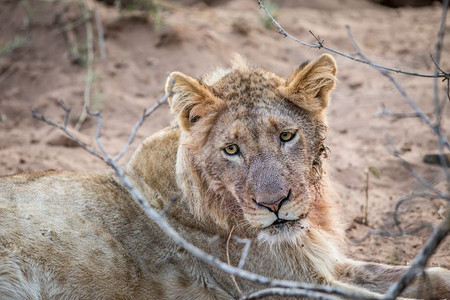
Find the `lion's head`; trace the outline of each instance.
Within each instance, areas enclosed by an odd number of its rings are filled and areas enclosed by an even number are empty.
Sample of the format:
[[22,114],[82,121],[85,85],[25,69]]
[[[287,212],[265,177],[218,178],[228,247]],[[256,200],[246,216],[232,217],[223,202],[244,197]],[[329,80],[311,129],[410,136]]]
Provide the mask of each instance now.
[[328,103],[328,95],[335,85],[336,63],[330,55],[323,55],[297,69],[286,79],[262,69],[249,67],[241,57],[236,57],[231,69],[218,69],[198,80],[178,72],[173,72],[167,82],[167,91],[172,86],[173,95],[170,100],[172,110],[178,115],[182,133],[177,162],[177,179],[193,213],[200,219],[211,217],[222,228],[227,229],[231,226],[242,228],[245,233],[267,241],[292,239],[307,231],[310,226],[331,227],[327,217],[329,205],[325,202],[322,161],[326,153],[324,142],[327,128],[324,113]]

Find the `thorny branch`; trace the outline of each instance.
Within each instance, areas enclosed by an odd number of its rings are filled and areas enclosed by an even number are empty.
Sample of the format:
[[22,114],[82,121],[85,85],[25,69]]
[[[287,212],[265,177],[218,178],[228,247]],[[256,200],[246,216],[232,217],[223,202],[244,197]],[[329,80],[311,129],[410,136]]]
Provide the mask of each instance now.
[[263,1],[257,1],[260,7],[271,20],[273,25],[277,28],[278,32],[284,36],[289,38],[294,41],[300,44],[309,48],[322,49],[326,50],[330,52],[338,55],[352,60],[358,62],[372,65],[376,67],[384,70],[413,76],[431,78],[436,78],[434,77],[443,78],[449,78],[449,74],[444,72],[439,72],[437,75],[433,74],[423,74],[415,72],[406,71],[385,66],[369,62],[365,60],[340,51],[332,48],[325,45],[324,40],[322,40],[311,31],[308,32],[317,40],[314,44],[307,43],[293,36],[284,29],[279,23],[270,13],[266,8],[263,3]]
[[443,135],[438,127],[432,124],[431,120],[426,116],[400,84],[384,69],[372,63],[370,59],[365,56],[354,39],[349,26],[346,26],[347,28],[349,38],[353,44],[354,47],[358,54],[362,59],[364,61],[369,65],[377,69],[383,76],[387,77],[407,102],[413,109],[416,114],[428,125],[439,139],[442,144],[450,150],[450,145],[446,138]]
[[[308,32],[316,39],[316,43],[312,44],[307,43],[300,40],[288,33],[270,13],[265,7],[262,1],[258,1],[259,6],[260,6],[272,21],[273,24],[282,35],[291,39],[305,46],[312,48],[324,49],[331,52],[368,65],[377,69],[392,82],[397,89],[402,95],[415,112],[408,114],[395,114],[384,108],[382,110],[378,115],[388,115],[400,118],[419,117],[428,125],[439,138],[439,141],[450,150],[450,146],[449,143],[440,131],[440,124],[433,125],[431,121],[420,109],[412,99],[393,77],[385,71],[391,71],[408,75],[414,76],[434,78],[436,82],[439,77],[444,81],[450,82],[450,78],[450,72],[443,71],[439,66],[445,30],[445,23],[449,0],[444,0],[440,28],[438,34],[438,41],[436,47],[437,50],[436,59],[432,58],[436,66],[435,75],[410,72],[379,65],[374,63],[364,55],[353,37],[349,26],[346,26],[349,37],[360,58],[349,55],[325,46],[325,41],[311,31]],[[449,92],[450,88],[450,83],[447,92],[447,96],[450,101],[450,96]],[[442,106],[436,104],[438,108]],[[449,196],[443,196],[447,199]]]
[[[439,117],[440,117],[444,108],[447,103],[447,101],[450,101],[450,72],[446,72],[441,69],[437,63],[432,55],[429,56],[432,60],[437,70],[448,75],[444,79],[443,77],[442,82],[446,81],[447,84],[446,89],[446,98],[448,99],[443,98],[438,107],[438,108],[434,110],[436,111]],[[434,87],[433,87],[435,95],[435,103],[439,102],[438,97],[439,92],[437,86],[437,77],[434,82]],[[441,119],[437,120],[440,121],[440,120]]]

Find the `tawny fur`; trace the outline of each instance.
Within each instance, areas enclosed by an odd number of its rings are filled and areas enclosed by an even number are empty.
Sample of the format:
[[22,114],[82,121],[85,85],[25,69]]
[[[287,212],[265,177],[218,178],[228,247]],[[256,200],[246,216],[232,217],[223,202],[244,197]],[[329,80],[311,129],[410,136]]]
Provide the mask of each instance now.
[[[399,267],[354,261],[342,255],[344,237],[337,210],[328,195],[323,154],[327,126],[325,116],[329,95],[335,84],[336,66],[332,56],[323,55],[284,79],[260,68],[251,68],[237,55],[231,68],[216,70],[199,81],[179,72],[172,73],[174,94],[170,102],[172,109],[177,115],[177,124],[150,137],[141,145],[125,168],[127,176],[152,207],[165,211],[168,221],[184,238],[223,261],[227,260],[226,242],[230,234],[249,239],[251,245],[244,269],[270,277],[337,286],[349,291],[360,291],[369,296],[384,292],[406,269]],[[110,171],[94,173],[48,172],[2,177],[0,183],[0,299],[231,299],[240,297],[236,285],[246,294],[263,287],[237,277],[235,284],[230,276],[193,257],[173,242],[146,216],[121,183]],[[450,298],[450,271],[432,267],[402,295],[409,297]],[[237,266],[244,246],[231,238],[228,248],[231,264]],[[241,150],[235,155],[227,155],[223,149],[234,144]],[[290,141],[279,140],[285,131],[292,134]]]

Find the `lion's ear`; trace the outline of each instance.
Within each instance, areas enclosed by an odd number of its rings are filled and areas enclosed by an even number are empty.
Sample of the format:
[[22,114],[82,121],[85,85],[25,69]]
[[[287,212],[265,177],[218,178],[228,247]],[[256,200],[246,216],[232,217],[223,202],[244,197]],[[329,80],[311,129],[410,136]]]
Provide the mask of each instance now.
[[288,99],[297,105],[311,112],[322,112],[328,105],[329,92],[335,87],[337,67],[334,58],[327,54],[323,54],[306,65],[295,70],[286,80],[285,85],[279,88],[281,93]]
[[215,111],[220,103],[220,100],[215,97],[208,89],[206,86],[202,85],[199,81],[180,72],[172,72],[168,78],[166,84],[166,94],[172,87],[172,95],[169,99],[169,103],[173,112],[179,116],[181,126],[184,130],[189,131],[192,125],[200,119]]

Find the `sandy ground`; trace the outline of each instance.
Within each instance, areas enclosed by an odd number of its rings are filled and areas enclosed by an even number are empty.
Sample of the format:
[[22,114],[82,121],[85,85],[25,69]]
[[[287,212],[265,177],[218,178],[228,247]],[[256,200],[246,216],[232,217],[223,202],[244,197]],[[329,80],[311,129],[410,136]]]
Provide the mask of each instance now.
[[[95,59],[91,92],[94,108],[102,111],[104,121],[102,139],[108,151],[118,152],[141,113],[163,95],[163,88],[168,72],[178,70],[197,77],[218,65],[226,65],[234,51],[245,55],[250,62],[286,76],[299,64],[320,54],[321,50],[307,48],[279,35],[274,28],[265,28],[262,14],[256,2],[247,0],[215,1],[212,7],[198,1],[164,2],[162,12],[147,14],[118,10],[90,0],[85,1],[90,8],[96,7],[105,31],[106,58],[101,60],[96,36],[94,36]],[[62,120],[63,112],[57,103],[61,98],[73,109],[68,125],[73,126],[81,112],[87,74],[87,67],[73,62],[67,37],[76,36],[75,43],[84,54],[86,46],[86,23],[76,24],[82,15],[78,1],[5,1],[0,2],[0,46],[16,39],[18,47],[0,56],[0,175],[51,169],[88,170],[106,168],[103,162],[67,142],[58,130],[32,118],[31,107],[56,120]],[[424,190],[414,177],[390,154],[386,136],[390,137],[401,154],[419,174],[440,188],[444,187],[441,168],[422,163],[423,154],[437,152],[437,140],[420,119],[397,119],[376,116],[383,106],[394,112],[411,113],[411,109],[390,82],[368,66],[335,55],[339,69],[339,83],[333,94],[329,115],[328,145],[331,151],[328,162],[334,195],[344,216],[349,239],[360,239],[370,230],[394,232],[393,211],[396,202],[403,196]],[[315,1],[311,0],[280,1],[275,12],[281,24],[293,35],[307,42],[314,42],[310,29],[330,46],[353,55],[354,51],[344,26],[349,24],[355,38],[366,55],[374,61],[397,68],[430,74],[434,69],[429,54],[434,52],[441,11],[439,4],[422,8],[391,9],[362,0]],[[361,243],[349,242],[348,252],[355,258],[397,264],[409,264],[430,235],[431,229],[427,228],[409,236],[395,237],[371,236]],[[399,210],[403,228],[410,229],[425,222],[439,223],[446,208],[445,203],[436,199],[420,199],[404,203]],[[393,74],[428,116],[433,114],[433,80]],[[145,124],[139,132],[133,149],[148,135],[167,125],[173,117],[165,104]],[[448,238],[429,263],[450,268],[450,242]],[[369,190],[368,225],[361,224],[366,198],[366,171],[372,165],[382,172],[380,178],[370,175]],[[79,136],[92,145],[96,127],[95,121],[90,117],[83,123]],[[450,70],[450,37],[445,41],[441,68]],[[444,112],[444,129],[448,129],[448,104]]]

